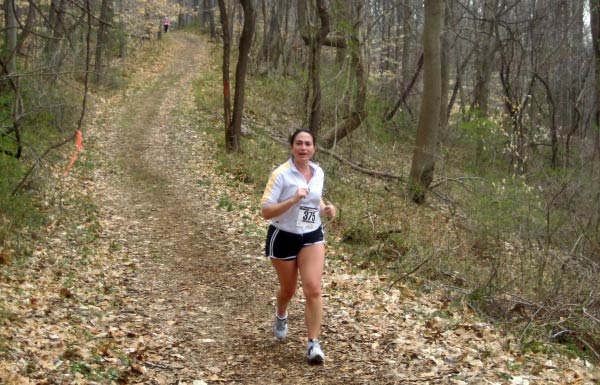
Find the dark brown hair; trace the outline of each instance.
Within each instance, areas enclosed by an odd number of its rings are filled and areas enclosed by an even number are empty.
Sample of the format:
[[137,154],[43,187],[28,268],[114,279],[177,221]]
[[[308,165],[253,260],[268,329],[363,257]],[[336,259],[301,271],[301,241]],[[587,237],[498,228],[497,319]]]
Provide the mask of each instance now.
[[313,132],[306,128],[299,128],[294,131],[290,136],[289,141],[290,146],[292,146],[297,135],[301,133],[307,133],[311,136],[313,141],[313,145],[316,146],[316,138]]

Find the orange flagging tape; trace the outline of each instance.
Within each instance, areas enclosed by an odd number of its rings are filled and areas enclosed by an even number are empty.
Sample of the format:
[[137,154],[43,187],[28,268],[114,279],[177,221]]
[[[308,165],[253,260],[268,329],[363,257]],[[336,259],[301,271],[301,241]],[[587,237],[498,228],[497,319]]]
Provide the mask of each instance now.
[[82,149],[83,148],[82,144],[83,140],[83,136],[80,130],[76,130],[76,135],[77,147],[76,151],[72,157],[66,171],[65,170],[64,176],[67,176],[69,172],[77,158],[79,153]]

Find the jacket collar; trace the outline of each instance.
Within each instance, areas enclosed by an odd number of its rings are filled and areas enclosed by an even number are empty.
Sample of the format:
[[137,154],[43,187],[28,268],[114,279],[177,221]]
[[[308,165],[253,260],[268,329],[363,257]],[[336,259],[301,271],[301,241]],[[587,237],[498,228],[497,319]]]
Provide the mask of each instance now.
[[[319,165],[311,160],[308,163],[312,173],[314,175],[318,166]],[[289,162],[291,167],[294,172],[300,173],[295,164],[293,160],[293,156],[289,158],[288,162]]]

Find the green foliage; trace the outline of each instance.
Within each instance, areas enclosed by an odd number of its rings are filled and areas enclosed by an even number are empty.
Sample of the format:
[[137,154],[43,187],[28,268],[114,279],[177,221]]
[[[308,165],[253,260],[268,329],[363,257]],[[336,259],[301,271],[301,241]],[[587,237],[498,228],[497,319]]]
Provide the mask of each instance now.
[[14,98],[8,93],[0,96],[0,122],[2,122],[2,127],[6,127],[12,124],[12,109]]
[[225,195],[223,195],[219,198],[218,207],[219,208],[225,209],[228,211],[232,211],[233,209],[233,204],[229,198]]
[[[54,86],[33,85],[29,83],[22,82],[22,96],[24,104],[30,106],[31,111],[23,116],[19,123],[23,151],[19,159],[5,153],[0,153],[0,167],[2,174],[0,181],[0,245],[17,258],[28,255],[28,242],[23,239],[25,234],[37,232],[40,227],[46,224],[47,207],[48,191],[52,189],[52,170],[54,165],[66,163],[63,151],[69,147],[59,148],[48,153],[41,163],[38,158],[47,149],[63,141],[72,131],[65,132],[64,127],[75,127],[80,107],[76,92]],[[0,149],[17,154],[16,138],[14,133],[0,136]],[[2,95],[0,114],[9,114],[10,100],[8,95]],[[13,192],[31,168],[33,172],[27,176],[24,186],[13,196]],[[82,163],[90,171],[95,165]]]
[[383,145],[394,146],[400,145],[404,148],[409,148],[409,145],[413,143],[414,139],[415,124],[414,120],[406,110],[399,110],[391,121],[387,121],[383,118],[387,111],[387,106],[385,101],[375,98],[369,98],[367,102],[367,107],[368,115],[366,121],[363,123],[365,128],[364,133],[369,139]]
[[[117,380],[127,372],[125,369],[121,374],[119,369],[113,368],[103,369],[101,364],[94,362],[89,362],[81,360],[78,360],[73,362],[70,366],[70,371],[73,373],[78,373],[82,375],[85,379],[93,381],[102,382],[106,381],[111,382]],[[127,361],[127,367],[129,364]]]
[[0,168],[5,173],[0,180],[0,245],[4,244],[10,237],[18,236],[19,231],[24,228],[30,228],[35,229],[43,223],[43,215],[38,209],[38,204],[37,199],[34,194],[26,192],[19,195],[13,195],[12,192],[15,187],[24,174],[25,168],[17,159],[4,155],[0,154]]
[[[294,117],[302,114],[302,90],[295,79],[278,76],[271,77],[260,77],[252,78],[252,83],[251,100],[247,101],[248,114],[253,117],[260,114],[267,127],[271,127],[281,125],[287,126],[282,128],[291,131],[301,125]],[[276,101],[282,106],[286,106],[286,110],[282,110],[272,108],[272,103]],[[268,98],[260,97],[269,94]]]
[[366,224],[362,223],[354,223],[345,230],[342,235],[342,241],[346,242],[346,243],[358,245],[363,244],[369,244],[373,241],[376,236],[374,229],[370,226]]
[[[21,229],[27,228],[33,231],[43,223],[43,216],[39,202],[40,193],[45,190],[43,177],[47,176],[47,171],[43,165],[37,165],[24,187],[17,194],[13,195],[14,190],[37,159],[35,158],[39,153],[62,139],[62,135],[53,126],[53,120],[49,113],[33,114],[22,123],[26,124],[22,130],[22,142],[27,145],[20,159],[0,152],[0,165],[3,175],[0,179],[0,243],[6,242],[8,238],[18,236]],[[16,152],[16,146],[13,140],[7,137],[0,137],[0,148]],[[52,152],[45,158],[46,162],[53,163],[64,160],[59,152]],[[37,150],[31,153],[31,147]]]
[[70,368],[72,373],[80,373],[84,375],[84,377],[88,377],[93,371],[88,364],[84,361],[77,361],[72,364]]
[[540,198],[535,189],[520,178],[507,178],[493,182],[489,185],[484,181],[479,186],[479,190],[487,193],[477,195],[464,204],[470,219],[477,224],[478,231],[486,236],[490,236],[498,240],[509,238],[525,228],[534,233],[541,233],[545,225],[545,217]]
[[489,172],[491,166],[500,166],[499,162],[501,159],[503,136],[498,122],[493,119],[481,115],[480,111],[473,111],[469,120],[462,120],[457,123],[461,144],[467,148],[469,152],[465,164],[465,171],[477,175],[484,175]]

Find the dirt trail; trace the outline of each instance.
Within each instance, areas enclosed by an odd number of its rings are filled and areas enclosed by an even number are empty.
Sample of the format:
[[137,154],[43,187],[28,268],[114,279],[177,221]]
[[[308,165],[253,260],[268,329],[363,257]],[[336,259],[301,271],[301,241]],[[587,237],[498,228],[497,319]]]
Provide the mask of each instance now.
[[[262,240],[247,237],[239,212],[219,208],[220,198],[236,194],[225,177],[218,174],[213,158],[216,148],[209,137],[193,126],[198,116],[194,109],[192,89],[194,77],[208,65],[206,44],[192,35],[173,33],[165,37],[165,56],[158,67],[136,73],[137,82],[143,85],[107,102],[97,120],[103,123],[95,138],[105,160],[97,174],[97,197],[104,226],[103,238],[120,257],[130,261],[131,271],[117,283],[128,291],[119,308],[120,330],[131,342],[131,350],[140,366],[136,383],[169,384],[185,383],[264,384],[381,384],[407,383],[434,384],[498,383],[515,357],[499,357],[503,343],[491,326],[454,322],[435,316],[446,305],[443,299],[419,299],[402,290],[378,290],[379,280],[359,275],[351,276],[340,266],[328,266],[323,346],[327,357],[324,367],[311,367],[304,362],[305,333],[301,308],[301,295],[295,299],[290,312],[290,337],[284,342],[275,341],[271,333],[275,277],[268,262],[262,256]],[[560,378],[560,368],[546,368],[542,367],[530,380],[551,384],[550,375]],[[453,346],[451,338],[470,341],[470,346]],[[256,202],[249,200],[250,212],[255,215]]]
[[[121,245],[119,252],[135,258],[135,272],[128,280],[129,299],[126,310],[131,313],[130,324],[138,336],[152,336],[152,342],[146,340],[142,360],[148,378],[159,383],[198,380],[231,383],[275,384],[324,383],[353,382],[320,368],[305,366],[303,358],[304,343],[301,316],[292,317],[295,337],[282,344],[271,338],[272,297],[275,283],[270,267],[262,257],[262,243],[249,243],[236,215],[218,207],[219,199],[228,185],[215,173],[214,144],[192,126],[192,79],[206,63],[203,46],[197,38],[181,35],[169,39],[172,52],[161,71],[146,81],[144,87],[114,102],[120,104],[105,126],[105,154],[113,162],[103,175],[102,204],[109,232],[105,235]],[[127,229],[126,239],[122,238],[122,229]]]

